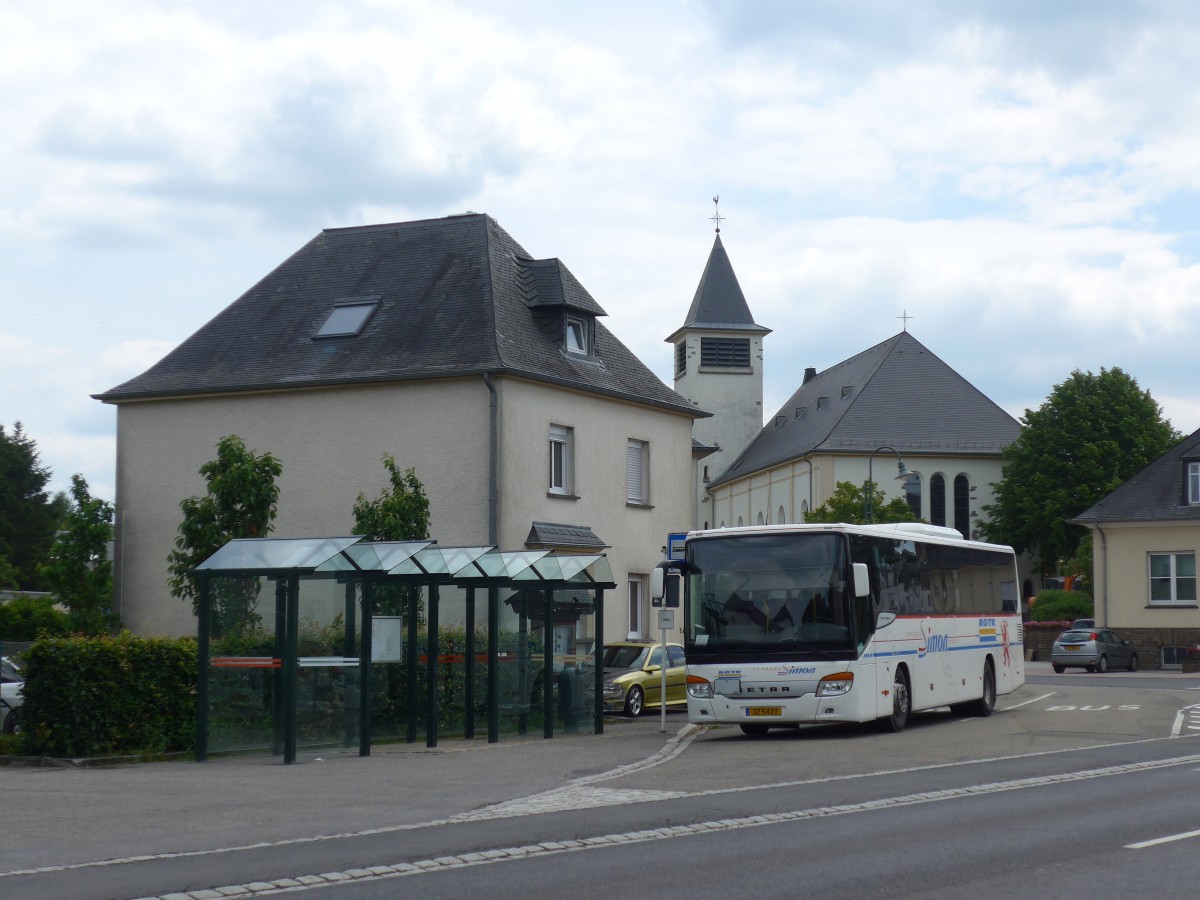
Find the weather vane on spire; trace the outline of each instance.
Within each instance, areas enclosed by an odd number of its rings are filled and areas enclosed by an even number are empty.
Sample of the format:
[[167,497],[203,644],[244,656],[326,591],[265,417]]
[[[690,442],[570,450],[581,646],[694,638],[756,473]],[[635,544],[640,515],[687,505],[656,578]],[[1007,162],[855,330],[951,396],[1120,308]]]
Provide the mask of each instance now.
[[903,330],[907,333],[907,322],[915,317],[908,314],[906,309],[904,309],[901,316],[897,317],[902,320],[903,326]]
[[720,222],[726,218],[719,215],[719,195],[713,196],[714,208],[714,216],[710,218],[716,225],[715,231],[718,235],[720,232]]

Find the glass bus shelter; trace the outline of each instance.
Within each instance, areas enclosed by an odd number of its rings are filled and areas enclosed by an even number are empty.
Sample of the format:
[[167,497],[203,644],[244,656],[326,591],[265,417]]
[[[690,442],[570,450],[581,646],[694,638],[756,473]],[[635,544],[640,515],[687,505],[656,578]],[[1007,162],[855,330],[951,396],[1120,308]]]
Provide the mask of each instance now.
[[485,727],[489,743],[508,735],[603,732],[602,649],[604,590],[616,587],[604,554],[569,555],[546,551],[500,551],[492,547],[439,547],[434,541],[374,542],[351,536],[324,538],[266,538],[232,540],[195,569],[200,594],[196,757],[239,751],[268,751],[294,763],[298,751],[353,751],[369,756],[373,742],[424,742],[435,748],[441,735],[473,739]]

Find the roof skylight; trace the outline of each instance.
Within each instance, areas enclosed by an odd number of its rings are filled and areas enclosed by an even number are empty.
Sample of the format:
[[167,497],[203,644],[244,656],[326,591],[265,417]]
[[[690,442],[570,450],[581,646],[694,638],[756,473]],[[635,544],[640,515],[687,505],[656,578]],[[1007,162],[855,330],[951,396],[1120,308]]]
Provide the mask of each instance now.
[[356,336],[360,334],[379,305],[379,298],[366,298],[339,302],[334,305],[324,322],[314,335],[315,338],[322,338],[346,336]]

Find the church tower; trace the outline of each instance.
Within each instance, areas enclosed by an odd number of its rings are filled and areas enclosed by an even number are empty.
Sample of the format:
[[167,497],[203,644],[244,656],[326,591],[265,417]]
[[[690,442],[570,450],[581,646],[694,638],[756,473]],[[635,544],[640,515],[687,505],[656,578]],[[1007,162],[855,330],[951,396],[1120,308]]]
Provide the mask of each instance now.
[[714,527],[706,485],[724,472],[763,429],[763,339],[771,330],[755,323],[720,236],[720,216],[713,216],[717,224],[715,241],[683,325],[665,339],[674,346],[674,389],[698,408],[713,416],[694,420],[693,441],[697,463],[695,528]]

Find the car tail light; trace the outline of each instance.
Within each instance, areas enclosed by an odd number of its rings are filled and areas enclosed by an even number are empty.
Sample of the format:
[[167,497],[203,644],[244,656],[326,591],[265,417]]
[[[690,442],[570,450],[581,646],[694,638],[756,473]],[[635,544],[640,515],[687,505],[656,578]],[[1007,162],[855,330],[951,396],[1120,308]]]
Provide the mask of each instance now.
[[1098,633],[1096,632],[1091,632],[1090,635],[1090,640],[1094,641],[1098,639]]

